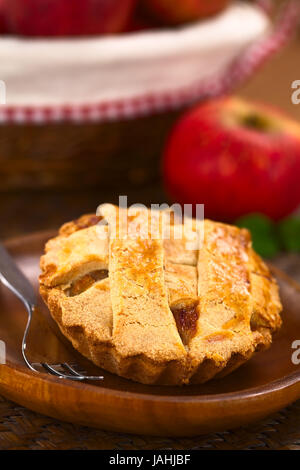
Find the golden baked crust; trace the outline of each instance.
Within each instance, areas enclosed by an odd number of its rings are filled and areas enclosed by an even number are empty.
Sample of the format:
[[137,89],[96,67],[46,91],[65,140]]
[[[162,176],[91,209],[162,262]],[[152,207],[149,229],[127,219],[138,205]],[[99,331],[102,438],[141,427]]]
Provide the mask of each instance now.
[[[268,347],[272,341],[272,336],[281,326],[281,306],[277,285],[268,268],[252,248],[249,232],[236,227],[205,220],[203,241],[199,246],[187,246],[188,232],[179,240],[174,233],[183,226],[172,220],[166,223],[162,212],[156,218],[157,237],[152,238],[145,233],[150,211],[140,209],[133,216],[110,205],[103,205],[101,217],[87,215],[62,227],[57,237],[48,242],[41,262],[40,291],[60,329],[77,350],[97,365],[113,373],[142,383],[175,385],[204,382],[216,376],[224,376],[245,362],[257,351]],[[121,237],[124,220],[129,223],[134,236]],[[114,229],[112,215],[115,210],[120,216],[119,224]],[[188,231],[197,232],[198,226],[194,221]],[[167,240],[163,235],[167,227],[170,236]],[[102,218],[105,224],[97,225]]]

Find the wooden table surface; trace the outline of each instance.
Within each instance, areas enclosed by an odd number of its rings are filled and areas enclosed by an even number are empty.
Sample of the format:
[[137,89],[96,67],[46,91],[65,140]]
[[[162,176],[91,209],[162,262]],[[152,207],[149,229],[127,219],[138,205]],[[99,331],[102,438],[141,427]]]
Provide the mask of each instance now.
[[[0,449],[179,449],[300,449],[300,402],[256,424],[236,430],[190,439],[167,439],[132,436],[84,428],[60,422],[31,412],[0,397]],[[57,227],[65,221],[76,217],[85,212],[95,211],[98,204],[104,201],[117,202],[118,195],[96,188],[82,191],[63,191],[55,192],[43,191],[9,192],[0,194],[0,238],[5,238],[29,232]],[[239,90],[239,94],[246,97],[268,101],[287,110],[296,118],[300,120],[300,105],[296,106],[291,103],[291,82],[300,78],[299,60],[300,42],[299,35],[292,44],[261,70],[251,82]],[[161,202],[166,199],[161,185],[155,183],[141,189],[126,188],[130,202]],[[300,282],[300,257],[295,255],[281,255],[274,262]]]

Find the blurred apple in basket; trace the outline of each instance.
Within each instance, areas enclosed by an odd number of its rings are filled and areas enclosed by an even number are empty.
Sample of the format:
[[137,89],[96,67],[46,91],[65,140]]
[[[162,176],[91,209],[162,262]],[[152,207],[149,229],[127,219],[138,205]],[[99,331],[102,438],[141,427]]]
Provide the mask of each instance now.
[[165,184],[167,191],[173,200],[180,203],[205,203],[205,217],[222,220],[232,221],[245,214],[259,212],[275,220],[279,220],[294,211],[300,204],[300,125],[281,112],[268,105],[249,102],[238,98],[229,97],[205,103],[188,112],[179,122],[172,133],[166,147],[163,164]]
[[129,21],[126,30],[126,32],[138,32],[148,30],[154,30],[159,28],[160,26],[155,20],[148,15],[147,14],[141,7],[141,3],[139,1],[137,7],[134,11]]
[[27,36],[74,36],[119,33],[126,29],[130,17],[136,4],[136,0],[4,0],[4,5],[8,24],[10,32],[15,34]]
[[5,11],[5,7],[4,2],[7,0],[0,0],[0,34],[4,34],[6,33],[8,28],[7,29],[7,24]]
[[229,4],[230,0],[142,0],[146,10],[162,23],[169,25],[176,25],[190,22],[213,15],[221,11]]

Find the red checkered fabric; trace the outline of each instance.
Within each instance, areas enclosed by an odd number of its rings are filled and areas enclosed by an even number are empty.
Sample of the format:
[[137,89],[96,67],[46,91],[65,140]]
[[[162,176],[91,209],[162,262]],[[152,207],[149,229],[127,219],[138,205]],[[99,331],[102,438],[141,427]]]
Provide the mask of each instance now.
[[[275,25],[268,35],[252,44],[230,65],[222,75],[192,83],[185,88],[133,97],[127,99],[110,101],[92,104],[65,106],[66,105],[48,107],[38,106],[34,107],[26,106],[17,106],[1,105],[0,110],[0,123],[13,123],[18,124],[31,123],[42,124],[46,123],[69,122],[83,123],[90,122],[101,122],[125,120],[177,109],[201,100],[230,93],[241,83],[251,77],[260,66],[268,59],[288,43],[299,21],[300,13],[299,0],[288,0],[284,6]],[[258,5],[266,11],[270,10],[271,0],[257,0]]]

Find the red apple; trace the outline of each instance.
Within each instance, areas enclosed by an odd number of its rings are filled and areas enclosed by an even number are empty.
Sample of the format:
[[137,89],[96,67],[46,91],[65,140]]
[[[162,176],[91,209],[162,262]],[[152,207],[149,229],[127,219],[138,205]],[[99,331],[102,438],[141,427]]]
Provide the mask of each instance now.
[[145,7],[145,9],[160,21],[165,24],[175,25],[194,21],[198,19],[213,15],[219,12],[227,6],[230,0],[143,0]]
[[158,28],[158,26],[156,22],[151,18],[144,14],[144,12],[139,9],[136,9],[130,20],[126,29],[126,32],[138,32],[148,30],[154,30]]
[[238,98],[225,98],[206,103],[189,112],[179,121],[171,135],[165,151],[163,163],[165,186],[172,199],[182,203],[204,203],[206,217],[223,220],[231,221],[245,214],[259,212],[277,220],[289,214],[300,205],[300,125],[280,111],[268,105],[249,102]]
[[4,2],[7,0],[0,0],[0,34],[4,34],[8,33],[8,30],[6,18],[5,7]]
[[137,0],[5,0],[6,14],[11,33],[27,36],[71,36],[104,34],[117,33],[123,31],[126,27]]

